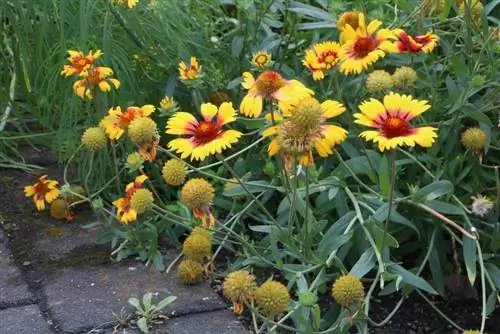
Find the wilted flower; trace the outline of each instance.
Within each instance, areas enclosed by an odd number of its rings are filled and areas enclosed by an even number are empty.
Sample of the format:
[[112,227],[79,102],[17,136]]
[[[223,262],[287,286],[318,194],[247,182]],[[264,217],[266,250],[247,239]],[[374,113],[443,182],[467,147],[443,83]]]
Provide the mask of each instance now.
[[418,77],[417,73],[413,68],[405,66],[396,69],[392,76],[393,82],[395,87],[399,88],[406,89],[414,87],[418,79]]
[[121,222],[127,224],[136,220],[137,220],[137,211],[132,208],[131,200],[136,190],[141,189],[143,183],[149,178],[145,175],[141,175],[136,177],[134,182],[129,183],[126,187],[126,192],[125,196],[116,200],[112,203],[117,209],[117,215]]
[[118,106],[114,108],[110,108],[108,112],[109,114],[101,120],[100,124],[105,130],[108,136],[112,140],[118,140],[129,126],[132,121],[137,118],[149,116],[155,111],[155,107],[152,105],[145,105],[141,107],[131,106],[127,107],[125,111],[122,112],[121,108]]
[[189,259],[185,259],[181,262],[180,262],[177,268],[177,276],[182,283],[188,285],[192,285],[197,283],[202,280],[203,274],[203,266],[199,262]]
[[137,214],[141,214],[145,212],[150,209],[153,203],[154,199],[152,192],[150,190],[141,188],[142,189],[136,189],[136,190],[132,195],[130,201],[131,208],[137,212]]
[[185,180],[187,175],[188,169],[186,165],[181,161],[177,159],[169,159],[164,165],[162,171],[163,178],[166,183],[173,186],[178,186],[182,184]]
[[465,148],[469,150],[474,154],[481,154],[485,147],[488,140],[488,136],[485,131],[478,127],[473,127],[464,131],[461,136],[461,141]]
[[239,270],[231,273],[227,275],[223,283],[223,295],[230,300],[233,304],[233,309],[236,314],[241,314],[244,309],[244,303],[250,301],[253,297],[256,288],[255,277],[247,271],[243,270]]
[[420,52],[429,53],[433,51],[439,41],[439,37],[433,33],[429,32],[424,35],[417,36],[413,37],[409,35],[401,29],[397,29],[393,31],[399,40],[395,42],[398,49],[401,53],[405,52],[416,53]]
[[[215,191],[212,185],[204,179],[200,178],[194,178],[185,183],[181,191],[181,197],[182,201],[189,209],[193,210],[194,216],[201,219],[203,227],[211,227],[215,225],[215,219],[210,209],[213,200],[215,195]],[[210,223],[207,226],[207,215]]]
[[395,93],[390,93],[384,97],[383,103],[373,98],[363,102],[359,107],[362,112],[352,115],[356,118],[355,123],[375,128],[377,130],[365,131],[360,134],[365,140],[370,141],[378,142],[378,146],[381,151],[393,149],[399,146],[408,146],[412,147],[416,144],[423,147],[431,147],[437,137],[436,130],[438,129],[431,127],[420,127],[414,128],[409,123],[412,119],[427,111],[430,107],[427,101],[421,100],[415,100],[409,95],[402,95]]
[[52,203],[60,194],[60,190],[57,188],[58,182],[54,180],[47,179],[47,175],[43,175],[39,178],[38,182],[31,186],[24,186],[24,192],[26,197],[31,197],[32,195],[36,207],[39,212],[45,209],[45,202]]
[[486,197],[481,195],[476,195],[478,196],[472,196],[473,202],[471,206],[472,208],[472,212],[477,215],[482,217],[486,215],[490,212],[493,207],[493,202]]
[[212,254],[212,248],[211,237],[198,233],[190,234],[185,240],[183,244],[183,252],[186,257],[200,263],[207,259],[211,260]]

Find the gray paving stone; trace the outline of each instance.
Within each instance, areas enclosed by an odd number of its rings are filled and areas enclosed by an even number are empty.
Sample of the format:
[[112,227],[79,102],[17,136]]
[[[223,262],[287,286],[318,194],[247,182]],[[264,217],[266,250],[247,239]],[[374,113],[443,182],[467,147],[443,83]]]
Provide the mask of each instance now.
[[7,239],[4,233],[0,229],[0,308],[5,308],[5,307],[21,305],[31,303],[33,302],[34,298],[22,276],[20,270],[15,266],[10,252],[7,247]]
[[111,312],[119,313],[123,306],[132,311],[126,301],[131,297],[141,298],[148,291],[157,294],[159,299],[173,294],[178,297],[177,301],[169,308],[164,311],[166,315],[177,315],[222,309],[226,306],[217,294],[206,284],[187,286],[180,284],[172,272],[168,275],[160,273],[154,268],[146,267],[141,263],[136,263],[132,266],[116,265],[59,268],[46,275],[42,283],[44,292],[47,298],[47,305],[52,315],[64,332],[79,332],[85,329],[91,329],[116,320]]
[[28,305],[24,306],[11,308],[0,310],[0,334],[48,334],[53,333],[46,321],[43,317],[37,305]]
[[152,330],[153,333],[162,334],[191,334],[195,333],[214,334],[228,334],[251,333],[244,328],[231,311],[227,310],[220,310],[220,311],[200,313],[188,315],[167,320],[166,324],[159,328]]

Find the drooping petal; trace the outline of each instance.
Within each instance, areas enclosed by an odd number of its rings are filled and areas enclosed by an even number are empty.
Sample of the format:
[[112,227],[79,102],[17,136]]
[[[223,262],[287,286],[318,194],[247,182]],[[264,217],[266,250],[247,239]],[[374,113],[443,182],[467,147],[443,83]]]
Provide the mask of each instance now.
[[211,103],[203,103],[200,108],[200,111],[205,120],[205,121],[210,122],[215,115],[217,115],[218,111],[218,107]]
[[331,100],[327,100],[320,104],[323,111],[323,115],[322,113],[323,118],[327,119],[335,117],[341,114],[346,110],[345,106],[341,103],[337,101]]

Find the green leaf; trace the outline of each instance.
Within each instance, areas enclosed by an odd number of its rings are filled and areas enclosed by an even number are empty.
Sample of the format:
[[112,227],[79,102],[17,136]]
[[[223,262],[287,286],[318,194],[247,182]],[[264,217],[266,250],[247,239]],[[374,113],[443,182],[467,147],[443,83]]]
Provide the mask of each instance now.
[[156,310],[161,310],[169,305],[174,302],[177,298],[176,296],[168,296],[159,302],[156,306]]
[[153,294],[150,292],[148,292],[144,294],[142,300],[144,307],[145,310],[149,310],[150,309],[152,304],[152,300]]
[[433,200],[426,203],[429,207],[441,213],[451,215],[461,215],[463,214],[463,210],[457,206],[441,201],[437,200]]
[[430,201],[440,197],[444,195],[449,194],[453,192],[454,188],[453,184],[449,181],[445,180],[439,180],[441,181],[436,181],[418,190],[413,196],[416,201]]
[[441,263],[439,256],[439,254],[436,247],[433,247],[430,254],[429,259],[429,265],[431,273],[432,278],[435,284],[437,291],[442,295],[444,295],[444,282]]
[[142,333],[146,333],[147,334],[149,332],[148,327],[147,321],[146,318],[142,317],[137,321],[137,325],[139,329],[140,329]]
[[495,253],[500,249],[500,223],[496,223],[493,229],[491,241],[490,246],[492,252]]
[[[450,12],[452,1],[453,0],[445,0],[444,7],[442,11],[439,16],[439,19],[441,22],[445,20],[448,16]],[[436,3],[435,1],[434,3]]]
[[234,59],[240,55],[243,48],[244,38],[243,36],[235,36],[232,41],[231,46],[231,54]]
[[360,257],[353,267],[351,268],[350,273],[351,274],[359,278],[365,277],[363,276],[367,274],[367,273],[375,267],[375,263],[374,256],[375,254],[373,248],[369,248],[365,250],[365,251]]
[[329,22],[335,24],[336,22],[331,15],[327,12],[319,8],[310,5],[295,1],[292,1],[287,9],[288,10],[300,14],[307,16],[311,18]]
[[469,238],[465,236],[463,238],[463,255],[467,273],[468,279],[473,286],[476,278],[476,272],[477,268],[476,264],[477,258],[477,253],[476,244],[475,240]]
[[388,160],[386,155],[384,155],[381,160],[380,162],[379,173],[379,183],[380,191],[383,196],[388,196],[390,185],[390,178],[389,173],[390,175]]
[[[251,183],[245,183],[245,186],[247,190],[251,193],[257,193],[267,191],[269,190],[269,187],[265,187],[270,184],[266,181],[262,180],[257,180],[259,181],[251,181]],[[237,197],[245,195],[248,195],[248,193],[239,183],[232,188],[228,190],[223,193],[224,196],[233,197]]]
[[139,300],[136,298],[132,297],[128,299],[128,304],[129,304],[134,307],[134,308],[138,310],[141,309],[141,305]]
[[491,292],[487,299],[486,306],[486,315],[489,316],[495,309],[496,302],[497,298],[498,292],[499,291],[495,290]]
[[466,105],[469,107],[463,109],[463,113],[473,119],[477,121],[486,125],[491,128],[493,125],[491,121],[487,115],[480,111],[475,106],[471,105]]
[[387,247],[397,248],[399,247],[399,243],[398,242],[393,236],[388,233],[381,227],[377,224],[375,223],[371,225],[370,229],[375,240],[376,245],[380,252],[383,252],[382,247],[382,243],[384,243],[384,248]]
[[422,278],[407,270],[401,266],[396,264],[394,264],[386,268],[390,273],[401,276],[402,281],[421,290],[423,290],[429,293],[437,295],[438,294],[430,284]]
[[[404,225],[412,229],[418,236],[420,239],[420,232],[418,228],[409,220],[396,211],[396,207],[393,207],[390,217],[390,221],[400,224]],[[384,203],[373,215],[374,219],[380,222],[384,222],[387,218],[389,207],[389,203]]]
[[491,263],[485,263],[485,268],[488,273],[489,274],[497,289],[500,289],[500,269],[495,265]]

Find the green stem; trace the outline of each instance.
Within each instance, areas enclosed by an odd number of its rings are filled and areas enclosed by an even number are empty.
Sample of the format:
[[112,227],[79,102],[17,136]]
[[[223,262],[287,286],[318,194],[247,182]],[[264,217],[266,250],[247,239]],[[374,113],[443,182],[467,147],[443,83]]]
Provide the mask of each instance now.
[[384,251],[386,235],[389,234],[390,218],[392,211],[394,199],[394,194],[397,170],[396,167],[396,150],[393,150],[391,154],[391,162],[390,181],[388,199],[388,212],[384,228],[384,233],[382,237],[381,247],[381,251],[384,255]]
[[112,144],[111,147],[112,147],[113,165],[116,177],[116,182],[117,192],[120,193],[121,189],[121,182],[118,170],[118,161],[116,151],[116,144]]
[[[311,250],[311,242],[309,234],[309,212],[310,208],[309,187],[309,177],[308,168],[309,167],[305,166],[305,200],[306,206],[304,216],[304,254],[306,259]],[[294,176],[297,177],[297,175]]]

